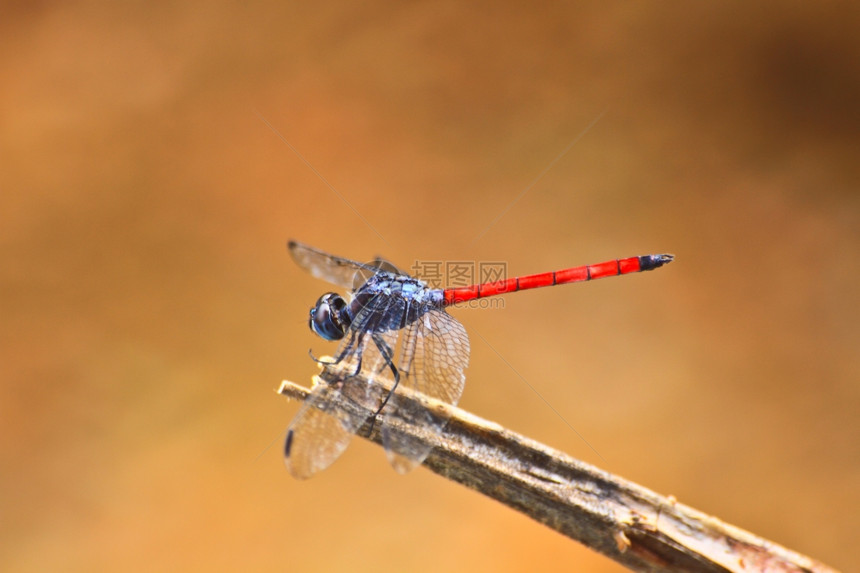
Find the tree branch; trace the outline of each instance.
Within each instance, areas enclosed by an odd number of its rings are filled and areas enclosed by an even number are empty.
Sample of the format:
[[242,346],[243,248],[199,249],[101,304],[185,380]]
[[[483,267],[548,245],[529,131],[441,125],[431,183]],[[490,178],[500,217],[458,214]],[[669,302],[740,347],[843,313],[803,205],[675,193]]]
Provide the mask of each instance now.
[[[677,502],[674,498],[661,496],[643,487],[601,470],[462,410],[414,393],[409,399],[419,400],[423,406],[450,417],[442,435],[418,427],[400,427],[401,431],[435,446],[423,464],[432,471],[484,494],[605,555],[634,571],[657,572],[694,571],[699,572],[752,571],[796,572],[835,572],[830,567]],[[278,393],[303,401],[311,391],[285,380]],[[356,434],[381,445],[380,424],[367,423]],[[326,368],[314,383],[334,382],[336,376]],[[355,402],[335,405],[344,408],[355,408]]]

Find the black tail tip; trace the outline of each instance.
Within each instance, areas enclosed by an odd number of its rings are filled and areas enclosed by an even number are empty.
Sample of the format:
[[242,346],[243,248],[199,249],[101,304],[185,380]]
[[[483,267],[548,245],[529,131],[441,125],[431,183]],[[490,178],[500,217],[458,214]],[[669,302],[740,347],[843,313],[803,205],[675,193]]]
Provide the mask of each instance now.
[[656,255],[639,256],[640,268],[643,271],[651,270],[660,267],[673,261],[675,256],[671,254],[658,254]]

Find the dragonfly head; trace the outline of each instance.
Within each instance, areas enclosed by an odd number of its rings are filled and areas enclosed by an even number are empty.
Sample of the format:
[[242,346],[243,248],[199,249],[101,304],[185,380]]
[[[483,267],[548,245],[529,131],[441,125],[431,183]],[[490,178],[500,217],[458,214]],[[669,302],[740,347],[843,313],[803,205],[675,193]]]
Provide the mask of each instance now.
[[320,297],[315,306],[310,310],[309,321],[310,328],[318,335],[327,340],[332,341],[341,339],[350,325],[351,318],[346,310],[348,305],[341,296],[335,293],[326,293]]

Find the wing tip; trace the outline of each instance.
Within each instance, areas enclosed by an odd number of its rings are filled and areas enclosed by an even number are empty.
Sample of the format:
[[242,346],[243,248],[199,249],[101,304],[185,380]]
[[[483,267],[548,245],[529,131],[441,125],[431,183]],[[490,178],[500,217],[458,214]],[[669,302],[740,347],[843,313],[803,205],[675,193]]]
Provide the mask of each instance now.
[[286,438],[284,448],[284,452],[285,458],[289,458],[291,453],[293,437],[294,434],[292,430],[288,430]]

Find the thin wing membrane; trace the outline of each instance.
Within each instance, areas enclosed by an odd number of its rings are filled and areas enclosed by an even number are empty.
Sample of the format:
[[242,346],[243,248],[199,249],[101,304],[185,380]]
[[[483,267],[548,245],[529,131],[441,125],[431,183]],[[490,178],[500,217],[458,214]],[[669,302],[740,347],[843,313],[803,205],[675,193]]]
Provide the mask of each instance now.
[[372,268],[367,265],[345,258],[334,256],[297,241],[289,241],[288,249],[295,262],[315,277],[346,288],[352,288],[354,279],[358,271]]
[[321,382],[314,389],[290,425],[285,446],[285,462],[291,474],[298,479],[306,479],[326,468],[340,456],[348,445],[353,434],[365,422],[362,418],[343,411],[336,411],[332,405],[341,388]]
[[372,262],[367,264],[329,254],[313,247],[296,241],[289,241],[288,250],[296,263],[315,277],[342,287],[355,289],[380,270],[386,271],[395,274],[405,274],[391,263],[378,257]]
[[467,333],[460,323],[441,309],[434,309],[427,312],[407,327],[401,343],[401,350],[398,365],[401,377],[400,385],[408,392],[396,392],[386,407],[382,428],[383,442],[390,462],[398,472],[404,473],[421,464],[432,449],[431,445],[400,429],[405,425],[418,425],[436,433],[442,433],[448,418],[436,411],[431,411],[409,396],[410,390],[455,406],[461,397],[465,383],[465,370],[468,364],[470,348]]

